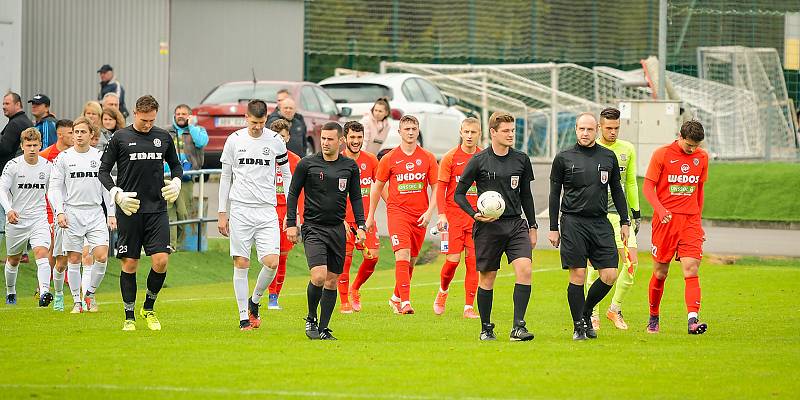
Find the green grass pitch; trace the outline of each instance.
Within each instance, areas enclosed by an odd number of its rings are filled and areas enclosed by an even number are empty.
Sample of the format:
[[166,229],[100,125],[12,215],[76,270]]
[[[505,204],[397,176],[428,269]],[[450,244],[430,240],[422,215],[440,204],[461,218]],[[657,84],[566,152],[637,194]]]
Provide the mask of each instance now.
[[[231,280],[232,272],[223,241],[214,241],[208,254],[180,253],[172,256],[167,284],[156,305],[164,330],[151,333],[140,318],[135,332],[121,332],[123,313],[118,287],[118,263],[113,260],[99,296],[100,313],[75,315],[36,308],[32,294],[36,284],[33,264],[23,265],[18,283],[19,303],[16,307],[0,306],[0,399],[97,399],[302,398],[435,399],[458,398],[506,399],[571,398],[690,398],[711,399],[750,398],[795,398],[800,388],[794,372],[800,361],[800,306],[800,263],[796,260],[762,260],[747,258],[732,266],[705,262],[701,268],[703,295],[702,319],[710,325],[705,336],[687,336],[682,277],[678,268],[668,280],[662,307],[662,332],[656,336],[645,333],[650,257],[644,252],[636,283],[623,307],[630,331],[617,331],[604,319],[598,340],[574,343],[566,298],[567,274],[559,268],[557,251],[536,251],[532,300],[527,315],[528,326],[537,337],[531,342],[513,343],[506,340],[511,327],[513,272],[502,268],[495,292],[494,320],[499,341],[479,343],[479,321],[461,319],[463,300],[463,269],[458,270],[444,316],[434,316],[431,306],[438,286],[441,257],[415,269],[411,298],[418,314],[411,316],[392,315],[387,304],[394,279],[388,251],[384,250],[379,269],[362,290],[363,312],[350,315],[335,313],[331,325],[339,342],[308,341],[304,335],[306,268],[300,251],[294,251],[282,299],[283,311],[263,311],[262,329],[240,333]],[[143,288],[147,269],[142,267],[138,284]],[[137,309],[145,292],[140,289]]]

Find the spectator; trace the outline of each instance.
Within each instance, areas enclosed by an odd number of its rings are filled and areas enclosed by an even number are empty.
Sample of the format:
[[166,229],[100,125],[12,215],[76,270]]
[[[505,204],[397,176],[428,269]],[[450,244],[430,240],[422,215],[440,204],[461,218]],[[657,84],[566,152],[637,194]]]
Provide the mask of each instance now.
[[390,130],[390,126],[388,118],[391,110],[387,97],[380,97],[374,104],[370,111],[363,116],[360,122],[364,127],[364,142],[362,149],[374,154],[379,152]]
[[50,106],[51,102],[48,96],[41,94],[37,94],[28,101],[31,105],[31,112],[34,118],[34,127],[36,127],[42,135],[42,147],[45,148],[55,143],[57,139],[56,128],[56,118],[50,111]]
[[287,149],[302,157],[306,155],[307,142],[306,137],[307,130],[303,116],[296,112],[296,106],[294,101],[291,97],[287,97],[278,104],[278,114],[270,114],[266,124],[268,126],[277,119],[282,118],[290,122],[290,139],[287,145]]
[[88,101],[84,106],[81,116],[85,117],[91,121],[93,125],[99,129],[100,135],[96,137],[97,141],[95,143],[93,136],[92,146],[103,152],[111,137],[111,132],[102,126],[102,116],[103,112],[100,103],[96,101]]
[[[279,109],[281,101],[285,99],[290,97],[290,93],[289,93],[288,89],[283,88],[276,91],[276,106],[272,113],[268,114],[268,121],[274,121],[278,119],[282,119]],[[269,124],[265,126],[270,126]]]
[[[18,154],[21,154],[20,139],[20,135],[22,131],[33,126],[31,120],[27,118],[22,108],[21,98],[19,94],[12,92],[8,92],[3,98],[2,106],[4,115],[9,119],[8,123],[0,133],[0,172],[4,169],[7,162],[13,158]],[[5,223],[0,223],[0,243],[5,235]],[[0,211],[4,218],[6,214],[6,211],[0,205]]]
[[129,114],[125,104],[125,91],[121,83],[115,79],[113,69],[109,64],[105,64],[96,71],[99,75],[101,88],[97,98],[98,101],[102,101],[107,93],[115,93],[118,97],[119,101],[118,104],[118,108],[125,118],[127,118]]
[[119,96],[113,92],[109,92],[104,95],[101,101],[101,105],[103,109],[111,108],[115,109],[119,112]]
[[[191,170],[201,169],[204,162],[204,147],[208,144],[209,138],[205,128],[194,123],[196,121],[191,114],[191,108],[185,104],[180,104],[175,108],[172,126],[167,129],[174,141],[179,160],[182,164],[184,173]],[[193,185],[195,177],[184,174],[182,178],[183,183],[177,200],[173,203],[168,205],[168,214],[171,221],[188,219],[192,211],[196,209],[193,199]],[[185,239],[185,225],[170,227],[170,243],[176,251]],[[165,172],[169,172],[169,168],[165,163]]]
[[124,117],[122,115],[117,109],[109,107],[104,107],[102,113],[102,126],[105,130],[109,131],[112,136],[114,132],[125,127],[126,126]]

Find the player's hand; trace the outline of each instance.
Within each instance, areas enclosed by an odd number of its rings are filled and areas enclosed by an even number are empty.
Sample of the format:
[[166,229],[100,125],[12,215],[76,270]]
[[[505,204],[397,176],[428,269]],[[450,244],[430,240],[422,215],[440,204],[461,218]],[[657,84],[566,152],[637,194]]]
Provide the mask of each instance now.
[[443,232],[447,230],[448,224],[449,222],[447,218],[446,214],[439,214],[438,216],[437,229],[441,232]]
[[112,231],[115,231],[117,228],[117,220],[115,216],[109,216],[107,219],[107,224],[108,228]]
[[13,224],[17,224],[19,220],[19,216],[17,212],[13,209],[8,211],[6,215],[8,223]]
[[432,214],[431,210],[428,210],[419,217],[417,221],[419,227],[427,227],[430,221],[431,215]]
[[634,235],[637,235],[640,229],[641,223],[641,214],[640,210],[630,209],[631,213],[631,218],[632,226],[634,230]]
[[672,213],[668,211],[667,211],[665,215],[661,220],[662,225],[663,224],[666,224],[670,222],[672,218]]
[[227,213],[225,212],[219,212],[218,215],[218,230],[223,236],[228,237],[229,235],[229,229]]
[[287,227],[287,216],[285,215],[282,222],[282,231],[286,231]]
[[57,216],[57,222],[58,226],[65,229],[68,228],[68,223],[66,214],[60,212]]
[[628,225],[621,225],[620,230],[621,238],[623,243],[627,243],[629,237],[630,231],[630,226]]
[[345,221],[343,223],[344,225],[346,237],[347,240],[349,241],[351,237],[351,232],[349,224]]
[[365,242],[366,238],[366,232],[362,229],[358,229],[356,232],[356,242],[357,244],[361,244]]
[[136,198],[137,192],[123,192],[121,188],[115,187],[110,190],[115,202],[126,215],[130,216],[138,211],[140,204],[140,200]]
[[558,248],[560,243],[560,235],[559,231],[550,231],[548,234],[548,239],[552,246]]
[[286,233],[287,239],[293,243],[297,244],[299,241],[298,233],[298,229],[295,225],[294,227],[289,227],[286,229]]
[[371,231],[375,224],[374,217],[371,215],[367,217],[365,224],[366,229]]
[[162,196],[168,203],[172,203],[176,201],[180,192],[181,188],[181,178],[174,178],[170,181],[164,179],[165,186],[163,186],[161,190]]
[[533,228],[530,228],[529,231],[530,240],[532,247],[532,249],[535,248],[538,241],[538,234],[537,229]]
[[479,222],[488,223],[493,222],[497,220],[497,218],[484,216],[481,212],[477,213],[472,217],[477,221]]

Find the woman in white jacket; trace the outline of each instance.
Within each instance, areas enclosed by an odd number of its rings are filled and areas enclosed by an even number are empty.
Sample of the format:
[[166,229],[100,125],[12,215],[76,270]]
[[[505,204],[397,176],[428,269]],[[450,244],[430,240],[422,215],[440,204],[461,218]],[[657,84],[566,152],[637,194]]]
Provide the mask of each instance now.
[[390,127],[389,121],[390,109],[389,103],[387,97],[380,97],[374,104],[370,112],[364,114],[360,122],[364,127],[364,140],[362,149],[376,155],[381,148],[388,135]]

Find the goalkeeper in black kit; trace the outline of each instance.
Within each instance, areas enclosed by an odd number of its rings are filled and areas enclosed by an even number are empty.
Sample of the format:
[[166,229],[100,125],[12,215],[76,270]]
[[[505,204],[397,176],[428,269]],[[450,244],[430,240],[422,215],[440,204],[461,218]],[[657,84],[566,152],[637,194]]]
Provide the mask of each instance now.
[[[180,191],[183,171],[170,135],[164,130],[154,126],[159,105],[153,96],[145,95],[136,101],[133,124],[116,132],[111,139],[102,157],[98,175],[101,182],[110,193],[121,213],[117,213],[118,225],[117,257],[121,259],[120,287],[125,311],[124,331],[136,330],[134,308],[137,288],[136,273],[142,247],[146,255],[151,257],[152,266],[147,279],[147,295],[139,314],[146,320],[149,330],[161,330],[161,325],[154,311],[154,306],[157,296],[165,281],[168,259],[171,252],[169,230],[169,222],[166,205],[176,200]],[[164,180],[164,162],[170,166],[171,180]],[[118,174],[116,184],[109,173],[116,164]]]

